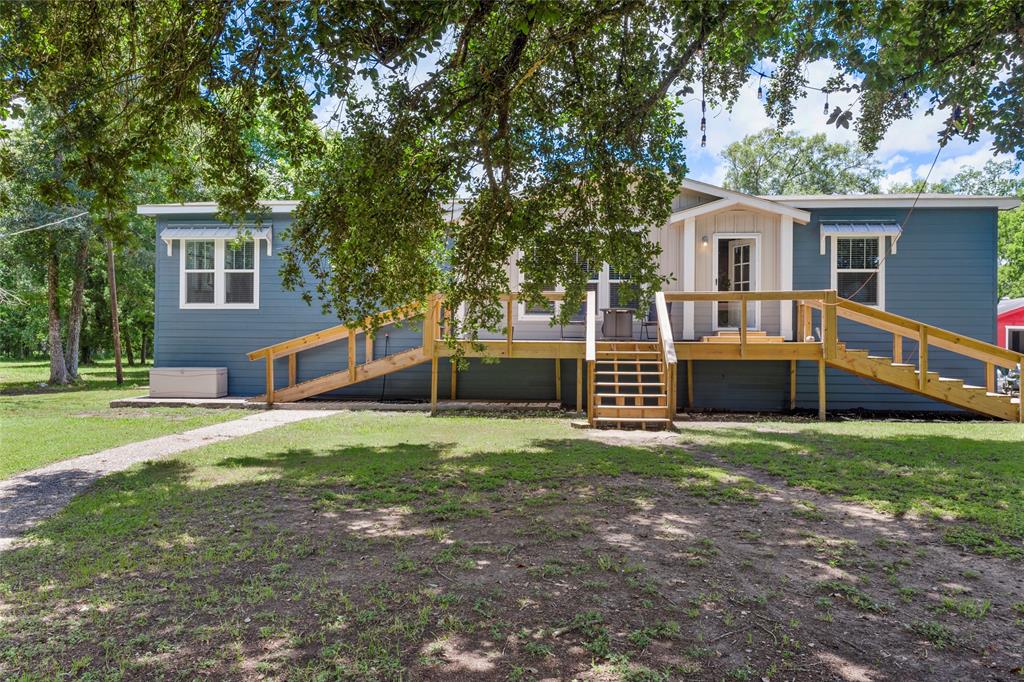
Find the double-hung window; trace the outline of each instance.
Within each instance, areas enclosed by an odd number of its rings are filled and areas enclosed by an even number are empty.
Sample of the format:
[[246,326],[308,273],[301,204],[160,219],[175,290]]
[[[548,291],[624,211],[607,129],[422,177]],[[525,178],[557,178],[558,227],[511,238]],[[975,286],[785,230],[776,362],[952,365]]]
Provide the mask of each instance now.
[[637,306],[635,292],[628,294],[623,286],[630,279],[625,275],[616,271],[609,265],[607,270],[608,294],[608,307],[613,308],[624,308],[636,310]]
[[240,242],[233,239],[184,239],[182,244],[180,308],[208,308],[241,309],[259,307],[259,286],[258,282],[259,252],[254,241],[249,239]]
[[211,239],[201,241],[184,241],[184,295],[182,303],[192,305],[204,305],[215,304],[216,260],[216,242]]
[[832,288],[836,289],[840,297],[849,299],[862,304],[884,308],[884,260],[882,256],[884,237],[835,237],[833,244],[832,277]]

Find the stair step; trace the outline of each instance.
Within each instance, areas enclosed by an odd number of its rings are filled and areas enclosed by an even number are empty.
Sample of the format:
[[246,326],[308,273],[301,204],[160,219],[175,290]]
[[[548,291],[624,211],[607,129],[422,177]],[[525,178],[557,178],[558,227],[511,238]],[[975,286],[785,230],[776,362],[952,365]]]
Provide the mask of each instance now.
[[650,376],[660,376],[664,373],[660,371],[643,371],[622,369],[606,370],[596,369],[595,374],[616,375],[620,374]]
[[595,347],[599,350],[658,350],[658,342],[625,342],[603,341],[597,341]]
[[[740,338],[737,334],[736,336],[706,336],[702,338],[702,342],[707,343],[721,343],[736,344],[740,342]],[[783,343],[784,339],[780,336],[775,336],[769,337],[765,336],[751,337],[748,336],[748,343]]]
[[667,394],[663,393],[594,393],[595,397],[600,398],[668,398]]
[[630,381],[595,381],[594,386],[648,386],[652,388],[665,388],[665,381],[646,381],[642,382]]
[[595,409],[599,412],[603,410],[608,411],[625,411],[629,412],[636,411],[655,410],[664,411],[666,406],[662,405],[628,405],[624,404],[620,405],[616,404],[595,404]]
[[627,356],[652,355],[656,356],[660,355],[660,351],[654,350],[598,350],[596,354],[600,355]]
[[671,423],[671,420],[667,418],[637,417],[595,417],[593,421],[600,423],[632,423],[667,424]]

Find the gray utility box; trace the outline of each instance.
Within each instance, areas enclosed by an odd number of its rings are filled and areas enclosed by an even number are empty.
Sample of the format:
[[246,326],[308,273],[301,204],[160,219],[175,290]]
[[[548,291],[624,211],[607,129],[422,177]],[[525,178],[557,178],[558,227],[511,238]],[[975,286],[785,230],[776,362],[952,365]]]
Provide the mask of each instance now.
[[194,368],[154,368],[150,370],[150,398],[219,398],[227,395],[227,367],[196,367]]
[[605,338],[632,339],[633,335],[633,310],[624,308],[609,308],[603,310],[602,335]]

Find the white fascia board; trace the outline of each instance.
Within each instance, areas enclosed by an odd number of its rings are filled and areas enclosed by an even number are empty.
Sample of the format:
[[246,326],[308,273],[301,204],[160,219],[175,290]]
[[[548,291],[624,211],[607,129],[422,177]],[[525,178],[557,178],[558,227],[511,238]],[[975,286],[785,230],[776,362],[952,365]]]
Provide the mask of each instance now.
[[752,210],[771,214],[788,216],[798,223],[805,224],[810,221],[810,214],[805,211],[769,201],[743,195],[739,195],[735,197],[724,197],[719,200],[699,205],[672,213],[669,220],[670,224],[684,221],[686,219],[716,213],[721,211],[748,208]]
[[805,211],[797,209],[791,204],[727,189],[706,183],[689,179],[684,179],[681,185],[682,189],[718,196],[728,200],[734,200],[749,207],[776,214],[790,216],[797,222],[804,224],[810,222],[810,214]]
[[827,198],[810,198],[806,199],[782,197],[773,200],[774,202],[800,208],[812,209],[835,208],[909,208],[913,206],[924,208],[995,208],[999,210],[1010,210],[1021,206],[1021,200],[1010,197],[973,197],[951,198],[922,197],[915,203],[915,199],[902,197],[886,198],[846,196]]
[[[214,202],[195,202],[193,203],[167,204],[146,204],[137,206],[137,214],[151,217],[171,215],[212,215],[217,213],[220,207]],[[272,214],[279,215],[286,215],[292,213],[299,204],[299,201],[268,201],[259,203]]]

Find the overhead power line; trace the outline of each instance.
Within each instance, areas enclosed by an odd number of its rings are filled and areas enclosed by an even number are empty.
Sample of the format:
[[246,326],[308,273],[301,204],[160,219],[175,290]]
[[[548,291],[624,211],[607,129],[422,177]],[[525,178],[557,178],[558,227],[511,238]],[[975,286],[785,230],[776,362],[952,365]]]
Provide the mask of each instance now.
[[7,238],[34,231],[47,228],[54,227],[63,223],[80,218],[87,215],[89,211],[84,211],[77,214],[63,218],[47,223],[29,228],[24,229],[13,232],[5,233],[0,234],[0,239]]

